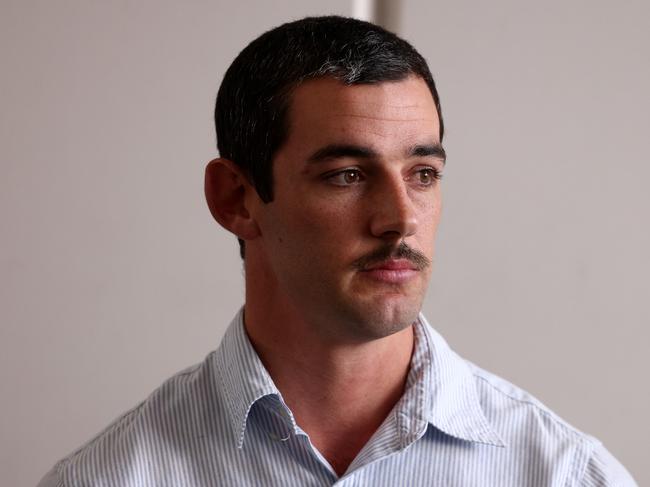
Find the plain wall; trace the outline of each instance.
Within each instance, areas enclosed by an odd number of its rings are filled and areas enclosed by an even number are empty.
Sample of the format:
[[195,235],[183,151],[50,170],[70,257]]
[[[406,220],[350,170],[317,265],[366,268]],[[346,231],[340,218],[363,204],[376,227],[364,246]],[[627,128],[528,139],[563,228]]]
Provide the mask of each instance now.
[[[34,485],[51,465],[144,398],[167,376],[201,359],[218,344],[225,327],[244,300],[242,273],[236,241],[212,220],[203,199],[203,168],[216,155],[212,114],[214,98],[225,68],[246,43],[273,25],[309,14],[352,13],[348,1],[223,2],[97,1],[2,1],[0,20],[0,137],[2,164],[0,183],[0,388],[0,474],[3,485]],[[432,285],[423,311],[463,356],[529,390],[575,426],[600,438],[643,485],[650,482],[645,440],[648,436],[648,289],[650,234],[648,224],[650,167],[647,155],[650,74],[649,9],[641,2],[525,2],[405,1],[401,31],[428,59],[439,86],[447,129],[445,144],[449,157],[443,187],[445,203]]]

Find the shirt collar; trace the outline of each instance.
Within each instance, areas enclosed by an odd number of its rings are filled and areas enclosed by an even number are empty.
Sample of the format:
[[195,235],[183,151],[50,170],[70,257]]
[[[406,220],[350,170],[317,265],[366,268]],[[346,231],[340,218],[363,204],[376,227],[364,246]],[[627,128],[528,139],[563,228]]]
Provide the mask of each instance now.
[[415,416],[421,415],[424,420],[444,433],[463,440],[502,447],[507,446],[485,416],[479,398],[475,379],[468,364],[451,349],[442,336],[431,327],[421,313],[414,326],[416,342],[405,396],[408,392],[410,381],[414,390],[412,394],[422,396],[420,413],[414,411]]
[[[452,351],[444,339],[430,327],[421,313],[414,326],[415,336],[415,345],[404,395],[396,407],[400,431],[404,443],[412,441],[423,434],[422,426],[428,424],[451,436],[468,441],[503,447],[504,443],[486,418],[479,401],[475,380],[466,362]],[[284,402],[281,395],[253,347],[244,329],[244,312],[243,307],[232,320],[215,355],[215,365],[223,387],[223,394],[229,410],[238,448],[242,448],[248,415],[253,405],[265,396],[276,396],[279,401],[273,401],[281,406],[295,432],[297,426],[291,412]]]
[[[242,448],[248,415],[253,405],[265,396],[274,395],[283,403],[281,395],[253,347],[244,328],[244,311],[242,307],[230,324],[215,355],[215,365],[218,375],[221,379],[223,396],[230,412],[231,424],[237,440],[237,447]],[[294,419],[290,417],[291,421],[295,424]]]

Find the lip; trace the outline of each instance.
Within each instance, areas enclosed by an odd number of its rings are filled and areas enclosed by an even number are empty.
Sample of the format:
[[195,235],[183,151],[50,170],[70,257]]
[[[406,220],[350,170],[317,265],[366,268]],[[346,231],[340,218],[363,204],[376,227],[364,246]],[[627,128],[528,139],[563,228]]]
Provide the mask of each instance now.
[[390,259],[373,265],[364,270],[367,272],[370,271],[382,270],[395,271],[409,270],[416,271],[417,269],[413,263],[408,260],[404,259]]
[[362,274],[374,280],[390,284],[401,284],[406,282],[413,278],[419,272],[412,262],[402,259],[392,259],[373,265],[362,271]]

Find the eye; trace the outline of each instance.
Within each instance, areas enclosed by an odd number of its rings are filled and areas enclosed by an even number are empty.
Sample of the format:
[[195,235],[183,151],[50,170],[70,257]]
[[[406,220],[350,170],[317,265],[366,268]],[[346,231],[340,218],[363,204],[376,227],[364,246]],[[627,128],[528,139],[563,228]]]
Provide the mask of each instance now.
[[417,170],[417,181],[420,185],[425,186],[430,186],[442,178],[442,174],[435,168],[431,167],[428,167]]
[[340,186],[347,186],[357,184],[363,180],[361,172],[357,169],[346,169],[327,176],[326,175],[326,179],[331,183]]

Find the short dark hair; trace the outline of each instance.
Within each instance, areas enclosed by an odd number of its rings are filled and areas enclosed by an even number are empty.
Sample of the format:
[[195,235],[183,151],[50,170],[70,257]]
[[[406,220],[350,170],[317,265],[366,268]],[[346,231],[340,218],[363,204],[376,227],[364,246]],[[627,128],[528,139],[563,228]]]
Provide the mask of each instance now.
[[[287,114],[293,90],[304,80],[322,77],[332,77],[346,84],[370,84],[388,81],[400,81],[412,74],[422,78],[428,85],[438,112],[441,142],[444,130],[439,98],[432,75],[424,58],[406,41],[376,25],[355,19],[336,16],[310,17],[284,24],[265,33],[250,43],[235,59],[226,72],[218,92],[214,114],[218,149],[221,157],[228,159],[240,167],[263,201],[268,203],[273,200],[272,159],[287,137],[288,125]],[[244,242],[240,240],[240,255],[244,258]]]

